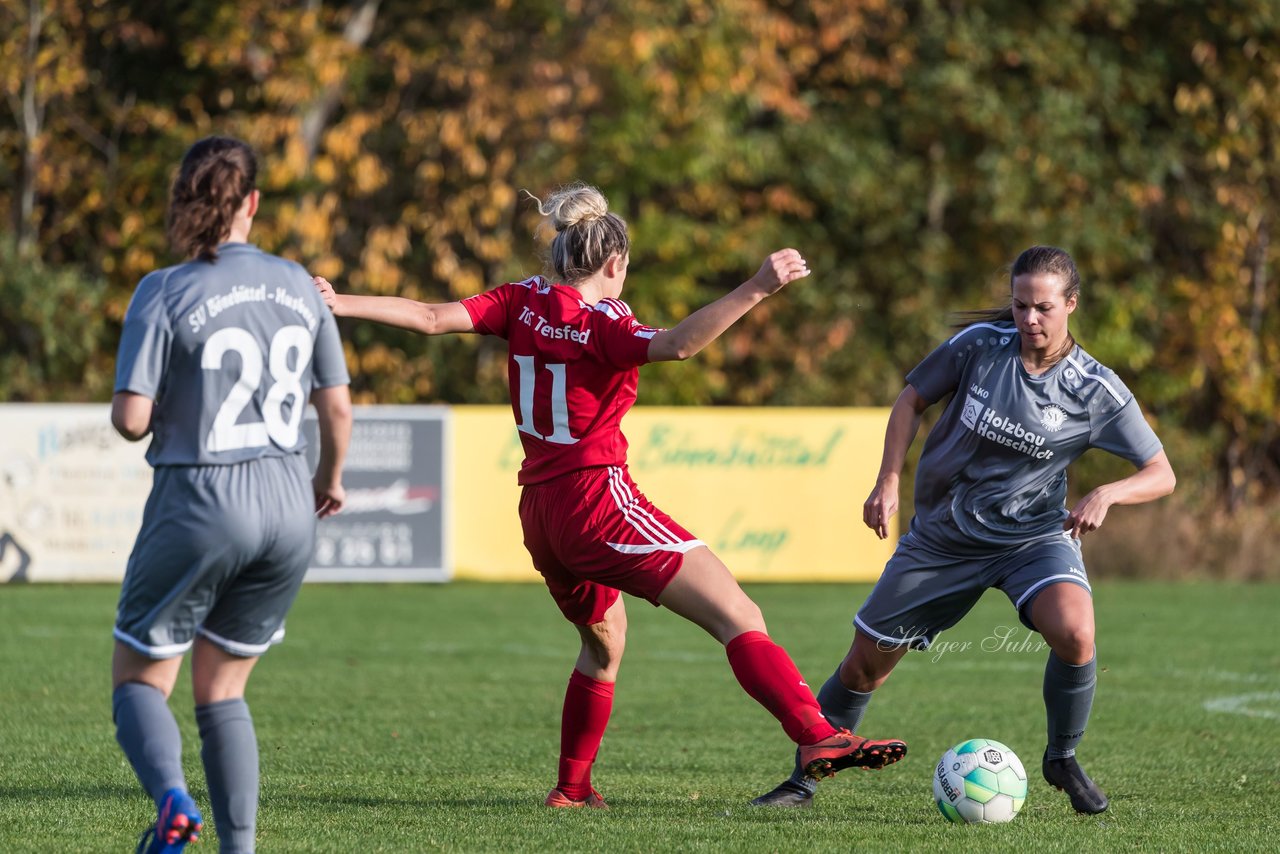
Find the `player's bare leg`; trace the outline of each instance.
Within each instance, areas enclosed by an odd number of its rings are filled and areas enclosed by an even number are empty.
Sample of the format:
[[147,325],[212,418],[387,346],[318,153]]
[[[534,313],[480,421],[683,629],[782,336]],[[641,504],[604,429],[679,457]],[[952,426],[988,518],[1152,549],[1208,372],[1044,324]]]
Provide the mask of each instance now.
[[557,786],[548,794],[545,805],[557,808],[608,808],[603,798],[591,785],[591,771],[611,713],[614,686],[625,648],[627,621],[623,598],[619,597],[606,611],[602,620],[588,626],[577,626],[582,644],[566,693],[562,715],[561,746]]
[[885,644],[857,629],[850,649],[837,670],[839,683],[848,690],[868,694],[881,687],[909,649],[908,644]]
[[702,627],[724,644],[734,673],[745,690],[776,717],[800,750],[802,764],[812,777],[827,777],[846,767],[880,767],[905,755],[906,745],[898,740],[872,741],[835,728],[822,717],[816,700],[787,653],[769,638],[761,611],[742,589],[723,563],[705,545],[688,552],[680,571],[659,597],[659,603]]
[[601,621],[587,626],[575,626],[581,638],[581,649],[575,665],[576,670],[599,681],[616,682],[625,647],[628,624],[623,600],[620,596],[606,611]]
[[1105,794],[1082,769],[1075,758],[1075,749],[1083,736],[1091,709],[1096,683],[1094,612],[1090,592],[1074,582],[1059,582],[1047,586],[1037,594],[1030,607],[1031,620],[1051,648],[1044,679],[1044,698],[1047,714],[1048,744],[1042,762],[1042,774],[1049,784],[1067,793],[1076,812],[1091,814],[1106,811],[1109,802]]

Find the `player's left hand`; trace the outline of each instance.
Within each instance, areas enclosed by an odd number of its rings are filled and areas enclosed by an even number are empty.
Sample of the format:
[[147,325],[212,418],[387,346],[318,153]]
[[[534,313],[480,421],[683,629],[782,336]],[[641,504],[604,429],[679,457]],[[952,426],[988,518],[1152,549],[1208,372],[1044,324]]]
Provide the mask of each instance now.
[[1070,512],[1063,525],[1064,530],[1070,532],[1072,537],[1079,539],[1085,534],[1098,529],[1103,523],[1112,502],[1107,498],[1104,487],[1100,487],[1086,494]]
[[313,480],[313,489],[315,497],[316,516],[321,519],[330,517],[340,512],[345,503],[345,490],[341,483],[333,484],[322,484]]
[[810,271],[804,259],[796,249],[787,248],[775,252],[767,257],[753,278],[766,295],[772,295],[791,282],[809,275]]

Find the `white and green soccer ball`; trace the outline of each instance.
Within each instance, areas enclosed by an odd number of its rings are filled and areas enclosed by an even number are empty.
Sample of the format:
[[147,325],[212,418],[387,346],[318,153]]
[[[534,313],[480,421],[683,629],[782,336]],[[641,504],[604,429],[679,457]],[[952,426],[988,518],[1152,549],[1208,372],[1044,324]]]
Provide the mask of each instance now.
[[1027,776],[1021,761],[1005,744],[989,739],[970,739],[945,752],[936,767],[933,782],[933,791],[939,810],[949,821],[961,823],[997,823],[1011,821],[1023,806],[1027,792]]

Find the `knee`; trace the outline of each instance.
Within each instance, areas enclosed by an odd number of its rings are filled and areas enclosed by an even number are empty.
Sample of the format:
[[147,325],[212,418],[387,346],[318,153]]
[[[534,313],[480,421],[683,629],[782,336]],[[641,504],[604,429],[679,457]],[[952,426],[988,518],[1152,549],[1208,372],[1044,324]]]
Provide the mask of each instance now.
[[1068,664],[1077,666],[1088,663],[1095,655],[1095,635],[1093,626],[1081,624],[1062,628],[1050,642],[1050,646],[1059,659]]
[[615,678],[625,650],[626,642],[626,625],[600,623],[590,627],[591,631],[585,636],[582,651],[583,657],[598,671],[611,679]]
[[601,646],[596,653],[602,666],[615,671],[622,659],[625,651],[626,643],[625,631],[611,637],[606,645]]
[[767,634],[767,629],[762,611],[758,605],[750,598],[744,595],[735,610],[735,617],[739,625],[735,627],[745,631],[759,631]]
[[883,684],[888,675],[878,673],[864,662],[847,659],[840,666],[839,679],[846,689],[863,693],[870,693]]
[[738,636],[751,632],[768,633],[762,611],[756,603],[744,594],[739,600],[723,610],[713,625],[706,627],[720,643],[726,645]]
[[839,670],[840,681],[847,689],[863,693],[869,693],[877,689],[885,682],[892,671],[896,659],[883,655],[870,654],[859,644],[855,644],[841,664]]

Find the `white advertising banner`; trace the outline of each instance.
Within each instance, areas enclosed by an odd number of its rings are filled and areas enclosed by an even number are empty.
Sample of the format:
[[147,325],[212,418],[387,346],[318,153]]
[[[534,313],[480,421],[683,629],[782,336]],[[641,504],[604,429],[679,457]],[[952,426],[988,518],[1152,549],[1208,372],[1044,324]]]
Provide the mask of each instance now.
[[[121,581],[139,528],[152,481],[152,470],[144,458],[150,439],[130,444],[111,427],[107,404],[0,404],[0,582]],[[344,478],[348,506],[343,513],[319,522],[309,581],[445,581],[451,575],[447,503],[448,408],[428,406],[380,407],[355,407],[355,425]],[[309,419],[306,429],[314,447],[315,422]]]
[[146,442],[128,443],[111,426],[107,404],[0,404],[0,581],[117,581],[121,579],[140,524],[145,501],[151,487],[152,472],[145,460]]

